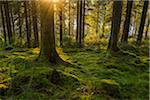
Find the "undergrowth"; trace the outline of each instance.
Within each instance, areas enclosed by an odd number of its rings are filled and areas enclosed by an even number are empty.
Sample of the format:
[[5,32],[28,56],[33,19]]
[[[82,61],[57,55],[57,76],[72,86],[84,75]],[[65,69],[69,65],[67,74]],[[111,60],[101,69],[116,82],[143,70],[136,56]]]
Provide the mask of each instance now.
[[[137,99],[143,100],[148,99],[149,87],[149,59],[147,49],[148,51],[148,46],[143,46],[139,49],[131,45],[123,44],[119,44],[119,48],[125,53],[120,53],[116,55],[108,55],[106,51],[99,49],[89,47],[85,47],[81,49],[77,48],[64,48],[62,49],[58,48],[57,50],[61,58],[66,61],[74,65],[74,66],[67,67],[62,65],[58,65],[56,66],[49,63],[37,62],[36,59],[39,53],[39,48],[31,49],[26,49],[22,48],[22,49],[15,48],[9,51],[0,51],[0,97],[3,99],[26,100],[57,100],[61,99],[70,100],[98,100],[117,99],[121,100],[128,99],[138,100]],[[52,76],[55,70],[58,76]],[[52,81],[52,78],[55,78],[56,82]]]

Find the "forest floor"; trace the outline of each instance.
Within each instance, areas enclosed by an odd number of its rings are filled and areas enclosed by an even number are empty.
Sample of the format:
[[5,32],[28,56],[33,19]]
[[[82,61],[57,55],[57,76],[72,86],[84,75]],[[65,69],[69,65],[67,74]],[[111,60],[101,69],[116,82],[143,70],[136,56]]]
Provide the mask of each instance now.
[[[68,67],[61,65],[53,65],[49,63],[35,61],[39,53],[39,48],[31,49],[23,49],[25,48],[19,49],[15,48],[15,49],[8,51],[0,50],[0,90],[1,88],[0,94],[0,98],[9,99],[13,98],[15,100],[81,100],[107,100],[120,99],[143,100],[147,100],[149,96],[149,57],[148,53],[149,51],[148,42],[147,45],[142,45],[140,50],[130,45],[120,45],[121,50],[126,50],[126,53],[120,53],[113,55],[108,54],[105,50],[97,50],[93,47],[86,47],[81,49],[73,48],[68,48],[64,49],[58,48],[57,50],[62,59],[74,65],[75,66],[68,66]],[[53,72],[53,68],[56,68],[60,76],[59,83],[56,85],[51,82],[51,76]]]

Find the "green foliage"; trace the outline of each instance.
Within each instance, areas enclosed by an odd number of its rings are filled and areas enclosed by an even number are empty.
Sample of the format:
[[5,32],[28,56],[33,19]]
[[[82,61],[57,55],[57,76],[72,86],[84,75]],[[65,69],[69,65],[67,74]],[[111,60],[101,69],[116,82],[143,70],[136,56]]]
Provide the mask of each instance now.
[[77,45],[74,39],[73,40],[70,36],[66,35],[68,36],[65,35],[63,38],[63,46],[66,47],[73,47],[71,48],[76,47],[77,47]]
[[51,87],[51,85],[48,79],[47,80],[48,74],[50,77],[51,72],[50,74],[51,70],[49,68],[45,67],[41,68],[39,67],[37,68],[31,68],[22,72],[17,74],[12,81],[12,91],[16,91],[13,93],[21,93],[25,90],[24,89],[28,88],[32,88],[35,89],[35,90],[40,88],[41,86],[42,88],[43,89],[47,89],[45,88]]
[[119,46],[122,50],[127,51],[133,53],[137,55],[139,54],[139,50],[134,46],[126,43],[121,43]]
[[21,94],[13,98],[16,100],[33,100],[34,99],[39,100],[43,100],[48,99],[47,95],[37,92],[36,92],[31,89],[28,89],[26,90]]
[[8,58],[8,57],[2,54],[0,55],[0,59]]
[[[19,98],[25,97],[25,99],[27,94],[28,95],[27,90],[25,89],[30,89],[38,93],[42,93],[48,95],[48,96],[52,96],[52,98],[59,98],[58,96],[62,97],[57,93],[58,92],[62,93],[63,90],[72,92],[71,91],[71,89],[76,89],[80,84],[80,83],[77,77],[70,74],[64,73],[65,72],[60,72],[58,71],[61,77],[59,81],[60,81],[60,84],[58,85],[56,85],[52,83],[51,82],[52,69],[49,67],[39,67],[37,68],[29,69],[17,74],[12,81],[12,87],[11,91],[16,94],[12,94],[14,95],[18,95],[19,92]],[[29,98],[31,97],[30,94],[27,98],[29,97]],[[64,93],[62,96],[65,95]],[[58,90],[55,89],[58,88]],[[33,94],[32,94],[33,96],[35,95]],[[67,94],[68,96],[70,95],[68,94]],[[56,93],[58,94],[55,94]]]
[[[8,98],[12,96],[16,100],[26,100],[30,99],[43,100],[51,98],[53,100],[59,99],[80,100],[89,100],[122,99],[148,99],[148,91],[149,81],[148,83],[149,75],[148,69],[149,63],[149,58],[140,53],[141,51],[134,47],[123,44],[119,46],[122,50],[114,55],[110,53],[109,57],[106,52],[102,50],[98,50],[96,46],[85,47],[81,49],[77,48],[68,48],[58,49],[59,55],[67,61],[73,64],[75,66],[70,66],[68,67],[60,65],[54,65],[45,62],[35,61],[35,58],[38,57],[39,49],[22,49],[14,48],[13,50],[5,52],[1,50],[0,54],[2,58],[0,58],[1,67],[0,71],[2,74],[0,75],[3,79],[3,84],[1,84],[1,87],[8,87],[3,90],[3,95],[1,95],[1,98],[5,97]],[[60,76],[58,85],[52,82],[52,75],[53,69],[54,67]],[[146,47],[143,48],[147,49]]]
[[3,48],[4,46],[4,39],[1,35],[0,37],[0,48]]
[[115,98],[120,98],[121,94],[120,96],[120,89],[119,84],[114,80],[108,79],[105,79],[101,80],[102,84],[102,88],[106,93],[107,94]]

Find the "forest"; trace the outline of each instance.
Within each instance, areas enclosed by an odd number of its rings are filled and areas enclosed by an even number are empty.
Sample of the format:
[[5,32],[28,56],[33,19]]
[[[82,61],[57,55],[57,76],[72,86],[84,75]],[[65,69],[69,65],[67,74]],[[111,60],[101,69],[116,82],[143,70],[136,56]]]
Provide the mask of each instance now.
[[149,60],[150,62],[149,54],[150,12],[149,0],[0,0],[0,100],[149,100]]

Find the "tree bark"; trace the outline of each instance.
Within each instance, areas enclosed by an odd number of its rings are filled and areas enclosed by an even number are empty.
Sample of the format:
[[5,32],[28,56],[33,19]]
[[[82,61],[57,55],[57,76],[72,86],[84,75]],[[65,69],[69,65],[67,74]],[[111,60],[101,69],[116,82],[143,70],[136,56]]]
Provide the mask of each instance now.
[[56,64],[60,62],[64,62],[59,56],[56,51],[55,46],[55,42],[54,27],[54,6],[53,2],[49,0],[50,1],[44,0],[40,0],[40,6],[41,12],[40,10],[41,22],[41,28],[42,32],[41,37],[41,49],[39,57],[43,59],[41,60],[45,60],[43,61],[47,60],[54,64]]
[[12,27],[13,34],[14,36],[13,35],[15,41],[15,26],[13,13],[13,8],[10,8],[10,13],[11,17]]
[[[32,27],[31,29],[32,25],[32,21],[31,14],[31,6],[29,0],[27,3],[27,11],[28,15],[27,13],[28,17],[28,23],[29,31],[29,35],[30,41],[31,39]],[[31,46],[31,42],[30,43],[30,48]]]
[[82,45],[84,43],[84,39],[85,29],[85,0],[83,0],[83,10],[82,21],[83,19],[82,24],[82,31],[83,29],[82,34]]
[[143,9],[142,12],[140,25],[138,33],[137,40],[136,42],[137,46],[140,46],[142,39],[144,27],[146,16],[146,15],[148,8],[149,1],[147,1],[145,0],[144,3]]
[[[103,38],[104,37],[105,29],[105,22],[106,12],[105,12],[103,14],[103,20],[102,29],[102,33],[100,37]],[[104,3],[102,9],[105,11],[106,10],[105,4]]]
[[33,24],[34,38],[34,47],[38,47],[39,45],[39,38],[38,31],[37,18],[37,10],[36,1],[31,1],[32,5],[32,20]]
[[134,27],[134,31],[132,35],[133,38],[137,37],[136,36],[137,30],[137,26],[136,22],[137,18],[137,13],[138,12],[134,11],[134,17],[133,21],[134,19],[133,23]]
[[[96,30],[95,28],[96,36],[97,36],[96,41],[99,42],[99,33],[98,35],[99,31],[99,23],[100,19],[99,21],[100,17],[100,1],[97,1],[97,11],[96,24]],[[99,47],[99,46],[98,45],[98,47]]]
[[122,1],[114,1],[113,6],[112,21],[111,29],[111,33],[109,41],[108,50],[113,51],[114,51],[114,52],[119,50],[119,48],[117,46],[118,38],[118,34],[120,30],[121,19],[122,9]]
[[0,1],[1,5],[0,3],[1,11],[1,15],[3,28],[4,40],[4,48],[6,48],[7,44],[6,29],[5,28],[5,21],[4,17],[3,4],[2,3],[4,2]]
[[71,7],[70,0],[69,1],[69,37],[71,33],[71,11],[70,13]]
[[18,13],[19,25],[19,36],[20,40],[19,44],[22,45],[22,26],[21,15],[22,14]]
[[12,39],[12,32],[11,27],[10,14],[9,16],[10,13],[9,12],[8,1],[4,1],[4,7],[6,19],[6,23],[8,36],[8,40],[9,44],[12,44],[13,40]]
[[30,48],[31,47],[30,44],[30,34],[31,34],[29,30],[29,26],[28,23],[29,25],[28,17],[27,4],[28,1],[24,1],[24,5],[25,11],[24,9],[25,14],[25,18],[26,26],[26,33],[27,43],[27,47]]
[[63,23],[63,19],[62,16],[63,18],[62,8],[62,4],[60,4],[60,12],[58,13],[60,13],[59,17],[60,21],[60,47],[64,46],[63,45],[63,39],[62,41],[63,37],[63,32],[62,27]]
[[145,39],[148,39],[148,31],[150,22],[150,18],[149,16],[148,21],[145,34]]
[[121,42],[123,42],[127,43],[128,41],[129,28],[130,24],[131,13],[132,9],[133,1],[131,0],[132,1],[128,0],[127,3],[126,17],[125,20],[124,25],[123,34],[121,40]]
[[76,37],[76,43],[78,43],[79,37],[79,20],[80,22],[79,18],[80,6],[80,2],[81,1],[77,0],[77,24]]
[[99,15],[100,5],[100,1],[97,1],[97,13],[96,26],[96,34],[98,34],[99,26]]
[[83,6],[82,0],[80,2],[80,14],[79,21],[80,19],[79,24],[79,39],[78,46],[81,47],[82,45],[82,15],[83,17],[82,8],[83,10],[82,6]]

